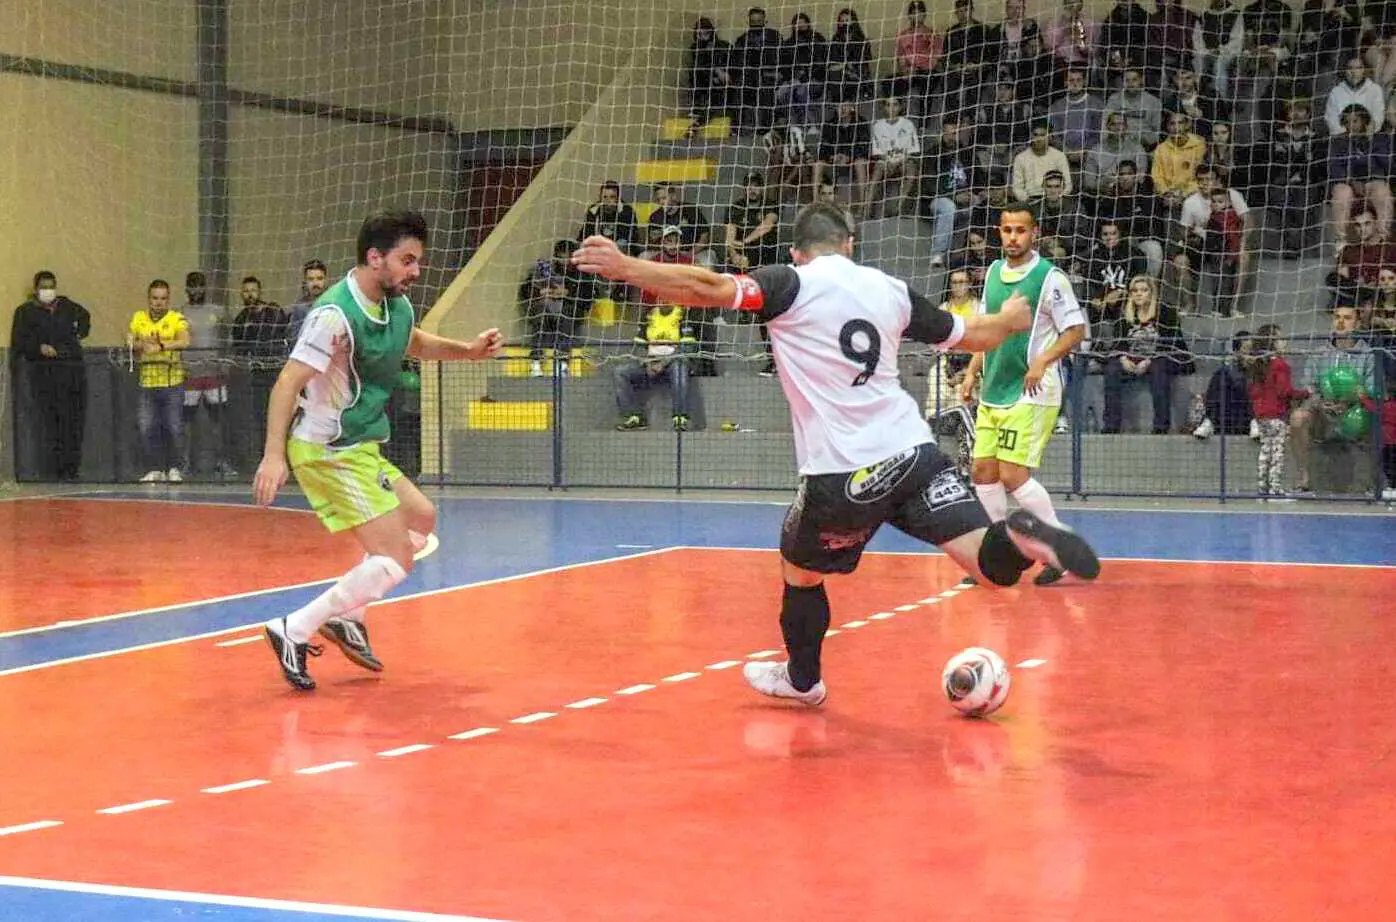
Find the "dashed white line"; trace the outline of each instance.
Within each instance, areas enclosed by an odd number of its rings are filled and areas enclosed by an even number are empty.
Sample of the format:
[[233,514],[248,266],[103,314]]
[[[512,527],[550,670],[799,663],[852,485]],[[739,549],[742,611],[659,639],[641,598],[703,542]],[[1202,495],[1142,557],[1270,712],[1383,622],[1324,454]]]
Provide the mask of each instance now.
[[265,638],[261,634],[252,636],[244,637],[214,643],[218,647],[232,647],[261,641]]
[[711,664],[705,667],[707,669],[717,671],[728,669],[741,665],[741,661],[731,660],[726,660]]
[[[869,620],[883,621],[895,617],[895,612],[879,612],[869,616]],[[906,609],[898,609],[902,611]]]
[[868,622],[864,620],[854,620],[845,623],[841,626],[845,629],[856,629],[867,625]]
[[826,631],[824,636],[827,637],[835,636],[841,633],[842,631],[836,628],[831,628]]
[[448,736],[449,739],[458,740],[469,740],[478,738],[497,733],[499,728],[487,727],[481,727]]
[[565,707],[578,710],[591,708],[605,703],[608,699],[603,697],[590,697],[567,704]]
[[4,827],[0,827],[0,837],[27,832],[40,830],[63,825],[62,821],[50,820],[44,820],[29,823]]
[[167,805],[174,801],[166,799],[151,799],[97,810],[97,814],[110,815],[118,815],[152,808]]
[[202,793],[217,795],[227,793],[263,786],[271,782],[264,779],[251,779],[243,781],[201,789]]
[[412,744],[393,749],[382,751],[377,753],[378,757],[389,758],[393,758],[428,750],[435,748],[429,744]]
[[642,683],[618,690],[615,694],[624,695],[632,695],[641,693],[655,688],[655,685]]
[[1048,662],[1044,659],[1027,659],[1017,663],[1017,668],[1036,668]]
[[354,761],[338,761],[296,770],[295,774],[308,775],[314,775],[347,768],[352,767],[356,764]]
[[909,604],[905,605],[894,607],[894,612],[907,612],[915,610],[919,607],[917,604]]
[[699,677],[702,674],[695,672],[683,672],[665,677],[661,681],[672,683],[680,682]]
[[779,655],[781,651],[773,650],[761,650],[748,654],[747,658],[752,659],[760,659],[772,657]]
[[938,596],[921,599],[918,603],[920,605],[934,605],[943,600]]
[[558,715],[554,712],[547,712],[537,712],[512,719],[510,722],[515,724],[524,725],[535,723],[552,718]]

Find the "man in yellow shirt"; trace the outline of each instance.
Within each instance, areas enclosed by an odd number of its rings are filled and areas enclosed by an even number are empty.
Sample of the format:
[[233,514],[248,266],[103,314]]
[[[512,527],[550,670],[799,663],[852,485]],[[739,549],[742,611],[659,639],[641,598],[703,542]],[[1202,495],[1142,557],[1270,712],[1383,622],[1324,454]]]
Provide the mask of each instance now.
[[148,287],[147,309],[134,312],[128,328],[128,344],[139,361],[139,385],[138,423],[147,471],[141,482],[181,482],[183,478],[180,466],[184,457],[183,437],[184,369],[181,352],[190,345],[189,326],[183,315],[170,309],[170,285],[164,279],[154,279]]
[[1155,151],[1151,174],[1156,192],[1175,213],[1183,200],[1197,190],[1196,169],[1204,160],[1207,150],[1206,142],[1191,130],[1191,119],[1184,113],[1172,113],[1168,118],[1168,138],[1159,144]]

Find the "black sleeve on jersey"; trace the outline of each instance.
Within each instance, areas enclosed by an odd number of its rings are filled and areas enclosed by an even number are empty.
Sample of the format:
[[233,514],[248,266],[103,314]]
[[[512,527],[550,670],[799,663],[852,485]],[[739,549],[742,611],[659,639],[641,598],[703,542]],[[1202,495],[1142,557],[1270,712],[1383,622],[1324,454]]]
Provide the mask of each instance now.
[[911,303],[911,318],[905,333],[906,337],[916,341],[932,345],[938,345],[950,338],[954,331],[954,315],[936,306],[923,295],[908,286],[908,291]]
[[800,277],[790,265],[771,265],[758,268],[749,274],[760,286],[762,294],[762,303],[758,311],[761,320],[768,321],[786,312],[793,304],[800,290]]

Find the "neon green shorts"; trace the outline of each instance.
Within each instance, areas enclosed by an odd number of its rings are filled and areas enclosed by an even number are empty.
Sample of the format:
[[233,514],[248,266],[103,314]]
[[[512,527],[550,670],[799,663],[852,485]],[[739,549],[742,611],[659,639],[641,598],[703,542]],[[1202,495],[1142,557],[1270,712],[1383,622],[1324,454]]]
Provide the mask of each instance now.
[[358,527],[397,508],[400,504],[392,485],[404,475],[382,455],[378,444],[371,442],[340,450],[325,445],[293,438],[288,441],[287,457],[293,472],[314,511],[330,532],[338,532]]
[[996,408],[980,404],[976,418],[973,458],[992,458],[1032,469],[1039,467],[1059,413],[1059,407],[1020,402],[1010,407]]

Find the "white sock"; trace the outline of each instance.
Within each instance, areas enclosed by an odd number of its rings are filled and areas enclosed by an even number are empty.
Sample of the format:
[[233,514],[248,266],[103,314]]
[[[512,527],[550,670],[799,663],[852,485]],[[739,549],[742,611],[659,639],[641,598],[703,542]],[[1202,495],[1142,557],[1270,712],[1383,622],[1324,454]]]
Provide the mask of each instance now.
[[1032,513],[1048,524],[1059,527],[1061,523],[1057,517],[1049,493],[1035,478],[1029,477],[1012,495],[1020,507]]
[[985,484],[975,483],[975,490],[980,500],[993,523],[1007,518],[1008,506],[1008,498],[1007,493],[1001,482],[996,482]]
[[406,573],[398,563],[390,557],[375,555],[367,558],[344,575],[331,587],[315,599],[286,618],[286,635],[293,643],[305,643],[331,618],[358,611],[361,621],[363,608],[380,599],[406,578]]

